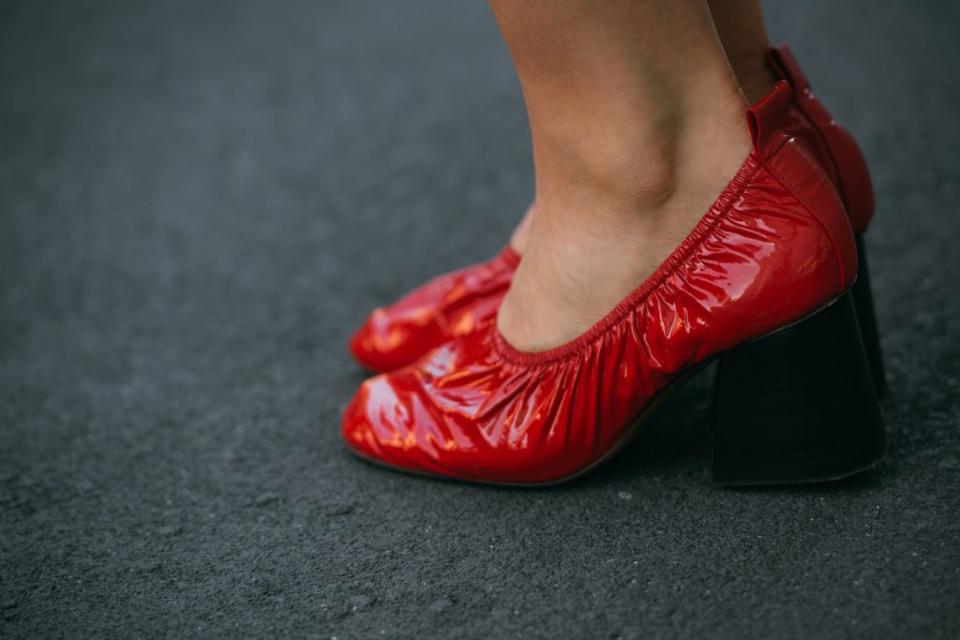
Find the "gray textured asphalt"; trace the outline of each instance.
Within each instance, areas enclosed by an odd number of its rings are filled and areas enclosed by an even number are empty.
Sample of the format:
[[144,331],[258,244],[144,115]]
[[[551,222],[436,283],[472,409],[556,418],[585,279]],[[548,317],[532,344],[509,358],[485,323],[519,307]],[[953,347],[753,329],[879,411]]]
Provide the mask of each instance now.
[[488,9],[480,2],[0,2],[0,638],[89,637],[546,638],[955,638],[960,636],[960,210],[960,21],[956,4],[878,2],[779,2],[768,5],[771,34],[791,43],[826,104],[859,137],[873,168],[879,211],[868,242],[892,393],[885,403],[891,443],[888,461],[856,479],[827,486],[770,490],[720,490],[708,484],[707,376],[689,385],[626,453],[587,479],[549,490],[492,489],[414,478],[373,467],[347,456],[338,436],[339,413],[363,377],[344,350],[348,334],[369,310],[437,273],[495,253],[531,196],[530,151],[519,89]]

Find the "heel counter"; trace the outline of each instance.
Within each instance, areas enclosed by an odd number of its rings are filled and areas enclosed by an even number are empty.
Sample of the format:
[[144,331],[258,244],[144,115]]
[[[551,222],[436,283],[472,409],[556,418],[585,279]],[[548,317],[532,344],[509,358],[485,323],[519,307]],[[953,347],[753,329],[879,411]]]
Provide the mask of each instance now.
[[782,79],[766,97],[748,108],[747,118],[755,153],[772,177],[780,183],[820,226],[834,250],[839,281],[836,293],[844,291],[852,285],[857,273],[857,255],[853,232],[846,210],[833,184],[816,161],[800,143],[783,128],[788,116],[791,103],[791,87]]
[[874,197],[871,179],[866,159],[851,133],[831,119],[828,127],[820,129],[835,161],[840,182],[840,186],[852,226],[857,233],[863,232],[871,221],[874,211]]
[[857,278],[858,261],[854,235],[849,218],[836,190],[818,165],[795,139],[789,138],[774,153],[764,157],[764,164],[770,172],[797,200],[819,224],[834,249],[838,274],[837,293],[845,292]]

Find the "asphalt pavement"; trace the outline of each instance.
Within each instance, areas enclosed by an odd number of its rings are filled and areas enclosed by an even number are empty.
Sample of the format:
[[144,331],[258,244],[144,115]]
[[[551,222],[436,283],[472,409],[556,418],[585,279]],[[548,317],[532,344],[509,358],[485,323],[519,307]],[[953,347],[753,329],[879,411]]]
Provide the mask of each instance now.
[[767,6],[772,37],[790,43],[824,102],[859,138],[873,171],[879,210],[867,238],[891,393],[884,403],[890,438],[889,460],[853,479],[821,487],[720,490],[709,483],[709,372],[686,387],[626,452],[595,474],[563,487],[532,490],[484,488],[405,476],[350,457],[339,439],[339,414],[364,375],[346,354],[347,337],[369,310],[439,273],[497,252],[533,193],[528,134],[519,88],[486,3],[458,1],[0,2],[0,638],[257,637],[324,638],[960,638],[960,11],[954,3],[779,1]]

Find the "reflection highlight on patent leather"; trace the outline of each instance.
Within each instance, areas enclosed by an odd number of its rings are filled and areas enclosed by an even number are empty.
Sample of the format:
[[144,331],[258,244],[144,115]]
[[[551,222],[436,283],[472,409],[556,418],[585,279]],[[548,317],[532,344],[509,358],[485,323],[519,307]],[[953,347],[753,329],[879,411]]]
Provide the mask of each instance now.
[[[561,347],[538,353],[519,353],[501,338],[492,320],[467,335],[443,345],[416,364],[366,381],[343,413],[343,438],[358,455],[403,470],[479,482],[517,484],[546,484],[570,479],[597,465],[617,451],[652,412],[658,400],[707,362],[720,357],[717,480],[731,485],[824,480],[853,474],[883,457],[883,427],[848,292],[858,273],[854,236],[835,190],[801,144],[784,129],[791,106],[790,89],[782,83],[747,113],[755,146],[741,169],[691,233],[644,283],[585,334]],[[756,416],[748,415],[753,402],[763,405]],[[840,340],[849,347],[838,351],[833,341]],[[841,372],[855,381],[834,379]]]

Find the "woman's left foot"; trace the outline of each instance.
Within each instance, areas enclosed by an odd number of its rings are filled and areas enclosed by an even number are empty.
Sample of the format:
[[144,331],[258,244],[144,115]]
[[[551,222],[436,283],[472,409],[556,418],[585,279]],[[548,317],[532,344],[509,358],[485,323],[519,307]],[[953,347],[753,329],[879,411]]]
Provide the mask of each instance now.
[[520,262],[520,255],[508,245],[493,258],[437,277],[407,294],[390,306],[375,309],[351,338],[349,345],[351,354],[360,364],[374,371],[391,371],[413,363],[433,348],[459,336],[466,335],[495,316]]
[[[747,113],[754,147],[740,169],[695,227],[643,283],[579,337],[546,351],[530,353],[511,346],[492,321],[464,337],[442,346],[416,365],[366,381],[344,413],[343,436],[353,450],[362,457],[400,469],[479,482],[539,485],[567,480],[591,468],[618,450],[663,396],[709,360],[721,355],[721,368],[738,372],[721,383],[718,479],[732,484],[825,480],[857,472],[882,456],[883,432],[853,315],[843,303],[828,314],[820,310],[842,297],[856,277],[856,252],[850,226],[832,185],[782,128],[790,109],[789,88],[783,83]],[[846,389],[816,372],[839,372],[852,380]],[[839,335],[845,349],[837,350],[826,337]],[[730,351],[750,341],[756,344],[745,351]],[[736,384],[753,373],[752,386]]]

